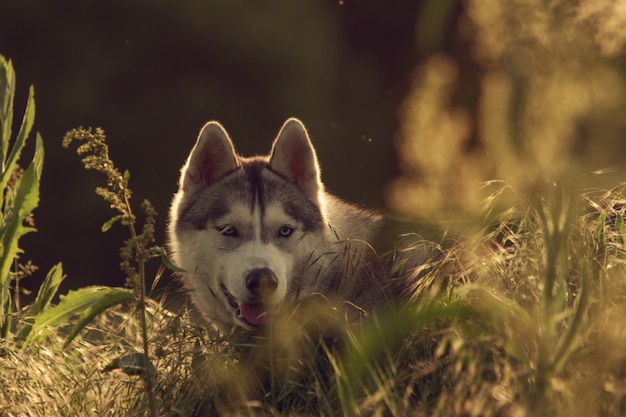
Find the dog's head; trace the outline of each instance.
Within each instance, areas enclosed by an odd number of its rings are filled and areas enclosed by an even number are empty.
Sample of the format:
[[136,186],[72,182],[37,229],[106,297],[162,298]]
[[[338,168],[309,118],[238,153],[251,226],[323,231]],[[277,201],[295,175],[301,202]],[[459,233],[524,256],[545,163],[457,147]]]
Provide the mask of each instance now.
[[207,316],[226,325],[234,324],[249,328],[267,324],[280,303],[286,298],[296,297],[311,284],[302,279],[304,264],[314,262],[311,255],[323,239],[326,221],[322,186],[317,158],[305,128],[298,119],[289,119],[284,124],[274,142],[270,155],[266,157],[244,158],[238,156],[227,133],[218,122],[210,122],[204,126],[182,170],[179,190],[172,205],[170,223],[170,247],[174,260],[184,270],[183,279],[199,309]]

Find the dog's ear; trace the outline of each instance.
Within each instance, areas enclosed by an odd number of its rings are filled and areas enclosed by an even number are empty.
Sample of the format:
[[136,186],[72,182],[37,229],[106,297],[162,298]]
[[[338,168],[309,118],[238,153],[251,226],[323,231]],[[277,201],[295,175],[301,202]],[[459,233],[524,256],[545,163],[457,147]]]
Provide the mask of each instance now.
[[296,185],[314,202],[319,202],[319,193],[322,189],[322,185],[320,177],[320,170],[316,155],[306,130],[303,124],[298,119],[290,118],[283,125],[273,145],[269,162],[271,169],[284,177]]
[[238,168],[239,164],[232,142],[224,128],[217,122],[213,121],[204,125],[199,134],[197,141],[188,158],[181,172],[180,188],[186,193],[193,193],[202,189],[219,179],[228,173]]

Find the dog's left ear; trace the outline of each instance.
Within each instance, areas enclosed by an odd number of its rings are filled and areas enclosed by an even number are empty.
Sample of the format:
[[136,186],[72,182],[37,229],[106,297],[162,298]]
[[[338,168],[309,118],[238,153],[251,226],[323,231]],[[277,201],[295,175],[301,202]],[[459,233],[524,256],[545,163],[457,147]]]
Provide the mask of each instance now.
[[271,169],[286,178],[300,188],[311,201],[319,204],[319,193],[322,189],[319,164],[314,150],[305,127],[297,118],[290,118],[283,125],[273,145],[269,162]]

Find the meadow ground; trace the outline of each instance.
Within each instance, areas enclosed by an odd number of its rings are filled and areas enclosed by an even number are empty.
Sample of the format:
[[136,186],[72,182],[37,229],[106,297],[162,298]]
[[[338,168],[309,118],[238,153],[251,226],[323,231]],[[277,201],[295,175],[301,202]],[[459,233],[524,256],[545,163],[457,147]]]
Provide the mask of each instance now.
[[147,336],[152,366],[144,366],[136,307],[120,306],[104,311],[64,349],[67,332],[62,327],[47,338],[25,345],[10,338],[3,339],[0,375],[0,408],[2,416],[75,415],[149,415],[146,379],[153,379],[151,390],[159,415],[283,415],[428,416],[543,415],[557,416],[624,415],[624,402],[626,281],[624,271],[626,228],[622,190],[582,194],[560,187],[547,187],[541,199],[522,210],[506,210],[500,215],[490,214],[488,224],[452,241],[416,290],[414,299],[356,326],[346,327],[338,310],[322,307],[285,314],[266,335],[222,335],[194,319],[187,309],[171,313],[155,301],[147,300]]
[[[103,225],[103,232],[118,223],[128,228],[130,238],[122,245],[122,268],[128,279],[128,288],[82,288],[52,303],[63,275],[60,265],[52,269],[31,305],[20,306],[21,279],[33,271],[32,264],[19,265],[19,238],[33,229],[31,213],[37,207],[44,146],[38,134],[32,161],[19,156],[34,123],[34,93],[31,87],[20,129],[12,135],[15,77],[10,63],[0,56],[0,415],[7,416],[491,416],[621,416],[626,414],[626,204],[622,172],[602,168],[623,165],[626,97],[623,53],[626,42],[626,14],[615,1],[517,0],[504,3],[497,0],[467,0],[454,34],[463,51],[434,53],[418,64],[398,115],[397,151],[400,176],[386,189],[388,205],[438,231],[441,254],[425,272],[408,301],[347,327],[341,311],[323,302],[282,312],[265,334],[225,335],[198,321],[187,307],[168,311],[163,300],[150,296],[151,282],[144,265],[160,257],[171,270],[163,249],[154,246],[154,209],[145,201],[141,215],[132,209],[128,173],[118,170],[110,159],[102,130],[73,130],[66,136],[66,145],[76,141],[85,166],[106,175],[106,186],[96,190],[117,213]],[[452,11],[455,2],[430,1],[430,5]]]

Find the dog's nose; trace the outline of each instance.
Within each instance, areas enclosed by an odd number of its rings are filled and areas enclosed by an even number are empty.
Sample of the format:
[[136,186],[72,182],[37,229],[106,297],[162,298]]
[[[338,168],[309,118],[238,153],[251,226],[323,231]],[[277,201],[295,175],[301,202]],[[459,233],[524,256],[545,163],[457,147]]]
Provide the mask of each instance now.
[[277,278],[273,271],[267,268],[259,268],[261,269],[256,269],[249,272],[246,278],[246,287],[252,294],[262,299],[271,295],[276,291],[278,284]]

